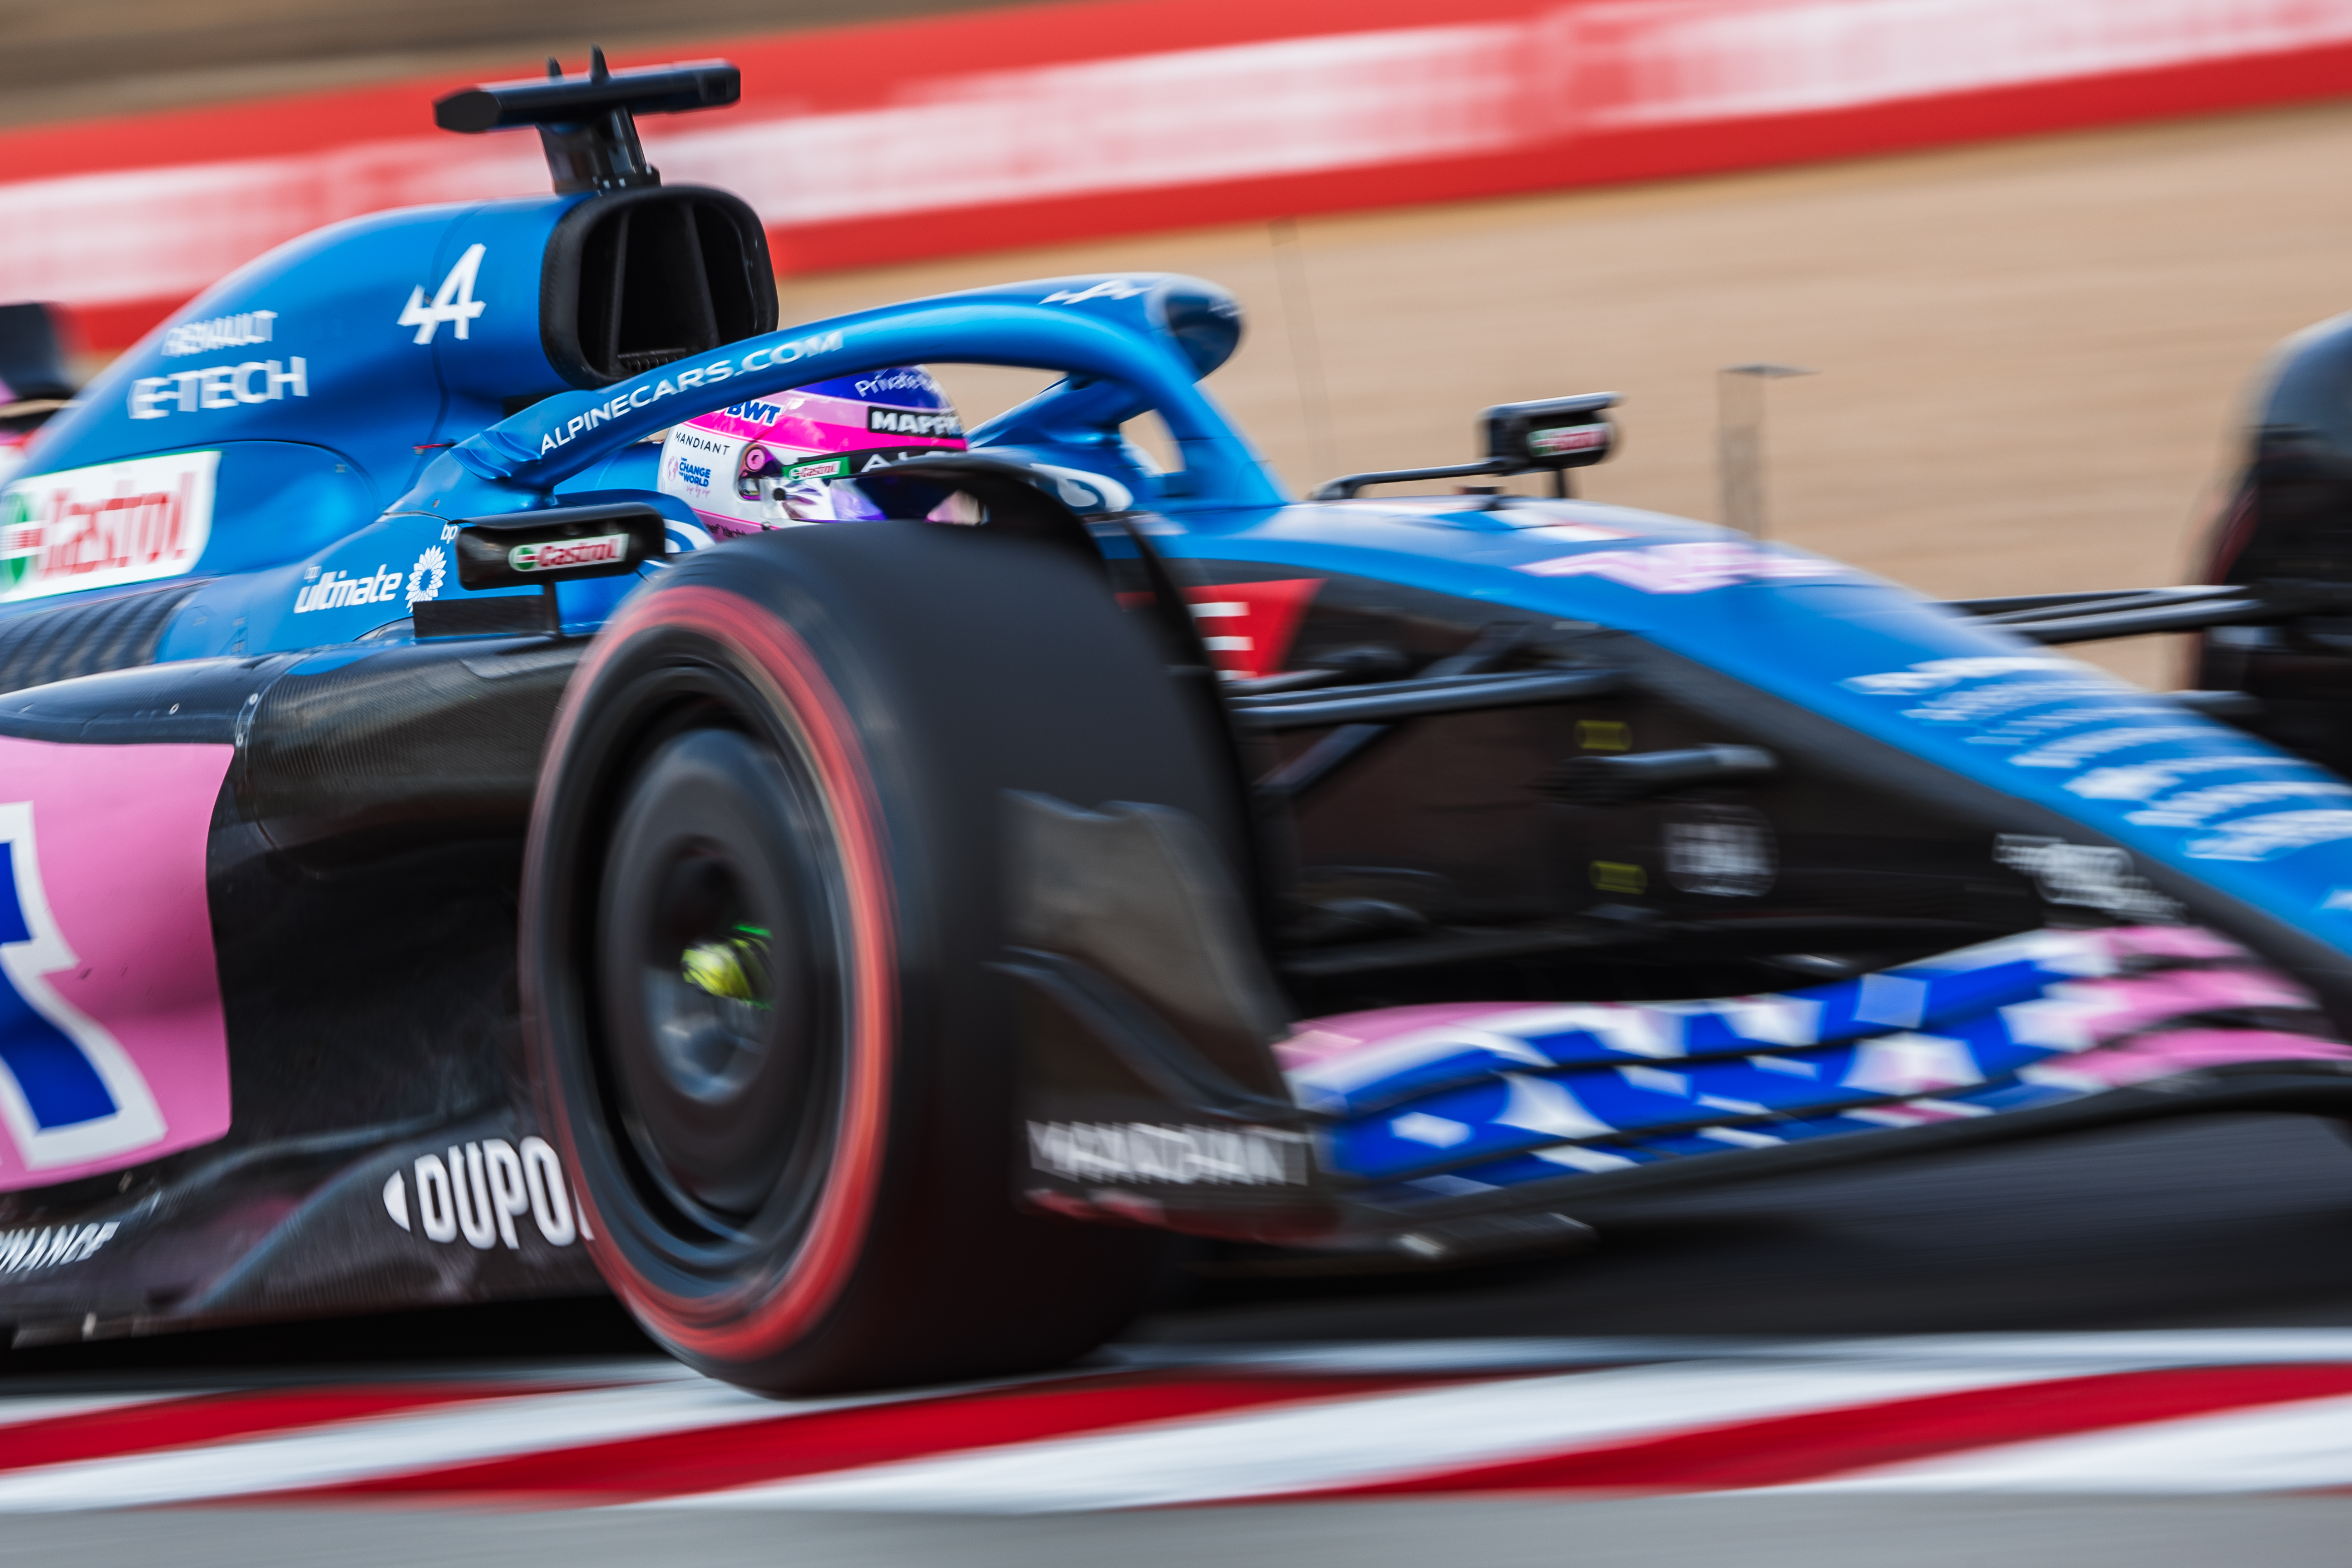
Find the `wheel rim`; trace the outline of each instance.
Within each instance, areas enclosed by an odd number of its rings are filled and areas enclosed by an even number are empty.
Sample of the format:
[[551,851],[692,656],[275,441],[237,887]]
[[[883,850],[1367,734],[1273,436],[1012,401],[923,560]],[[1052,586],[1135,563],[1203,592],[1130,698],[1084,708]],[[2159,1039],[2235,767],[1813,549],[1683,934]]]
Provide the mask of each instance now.
[[796,750],[734,727],[718,704],[689,701],[668,715],[662,737],[648,745],[615,814],[597,906],[594,943],[608,1124],[628,1175],[661,1227],[656,1242],[680,1265],[724,1268],[745,1249],[773,1250],[806,1226],[837,1131],[845,1034],[844,977],[847,960],[837,849],[821,795]]

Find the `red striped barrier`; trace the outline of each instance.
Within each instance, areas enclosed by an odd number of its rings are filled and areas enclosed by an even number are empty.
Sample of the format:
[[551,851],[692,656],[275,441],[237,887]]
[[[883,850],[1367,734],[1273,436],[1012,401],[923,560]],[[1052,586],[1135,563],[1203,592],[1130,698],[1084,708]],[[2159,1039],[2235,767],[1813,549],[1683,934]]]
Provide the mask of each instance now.
[[1454,1470],[1443,1470],[1310,1494],[1321,1498],[1566,1490],[1615,1493],[1714,1491],[1792,1485],[1996,1447],[2099,1433],[2218,1413],[2352,1395],[2352,1366],[2291,1364],[2153,1369],[2028,1382],[1675,1433],[1658,1438]]
[[142,1394],[110,1373],[104,1394],[0,1396],[0,1513],[219,1503],[558,1508],[611,1507],[1023,1512],[1508,1492],[1602,1496],[1752,1490],[2197,1493],[2343,1490],[2352,1480],[2352,1331],[2291,1330],[1964,1336],[1847,1342],[1499,1341],[1294,1347],[863,1398],[776,1403],[720,1386],[659,1363],[400,1383],[318,1384]]
[[1192,1375],[1082,1377],[1034,1385],[783,1415],[751,1425],[692,1430],[504,1457],[468,1464],[380,1475],[283,1495],[286,1501],[417,1496],[530,1502],[540,1506],[577,1506],[703,1493],[907,1459],[1086,1435],[1146,1423],[1208,1419],[1307,1400],[1341,1398],[1413,1386],[1418,1379],[1211,1373]]
[[[743,40],[723,49],[745,67],[744,100],[727,111],[646,122],[646,148],[671,180],[721,184],[744,194],[770,224],[781,268],[794,273],[1138,231],[1692,174],[2322,97],[2352,90],[2352,0],[1097,0]],[[0,134],[0,297],[53,299],[72,307],[97,345],[118,345],[230,268],[323,222],[411,203],[527,194],[545,187],[536,140],[524,132],[461,140],[431,131],[427,103],[457,78]]]

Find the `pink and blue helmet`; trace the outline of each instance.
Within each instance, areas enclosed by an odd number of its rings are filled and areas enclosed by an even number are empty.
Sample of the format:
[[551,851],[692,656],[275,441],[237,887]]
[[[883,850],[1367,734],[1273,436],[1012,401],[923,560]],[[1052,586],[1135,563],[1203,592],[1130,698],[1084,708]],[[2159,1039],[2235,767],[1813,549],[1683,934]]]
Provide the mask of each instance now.
[[717,538],[805,524],[872,520],[882,514],[856,487],[856,476],[870,468],[929,452],[964,450],[963,429],[950,401],[928,372],[919,367],[898,367],[830,380],[709,413],[672,428],[665,439],[658,482],[662,490],[684,499]]

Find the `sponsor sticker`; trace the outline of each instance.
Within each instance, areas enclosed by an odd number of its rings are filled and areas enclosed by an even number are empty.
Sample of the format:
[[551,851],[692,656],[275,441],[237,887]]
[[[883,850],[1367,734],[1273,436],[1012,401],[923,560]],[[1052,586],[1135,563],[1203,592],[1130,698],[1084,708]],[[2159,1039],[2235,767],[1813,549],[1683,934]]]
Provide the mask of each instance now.
[[516,573],[545,572],[621,562],[626,558],[631,537],[625,532],[590,538],[519,544],[509,550],[509,565]]
[[[2179,832],[2179,852],[2190,860],[2267,861],[2322,844],[2352,841],[2352,787],[2298,757],[2278,752],[2087,666],[2054,656],[2018,654],[1944,658],[1844,679],[1847,689],[1904,702],[1904,718],[1965,731],[1966,744],[2006,749],[2009,765],[2047,773],[2067,793],[2084,802],[2114,803],[2122,823]],[[2095,907],[2127,919],[2165,920],[2179,908],[2132,873],[2123,850],[2003,835],[1995,858],[2034,878],[2050,901]]]
[[2210,740],[2212,730],[2196,725],[2124,724],[2056,739],[2009,757],[2010,764],[2021,767],[2071,771],[2115,752],[2134,749],[2158,742],[2190,742]]
[[120,1231],[119,1221],[95,1224],[19,1229],[0,1232],[0,1273],[24,1272],[87,1260]]
[[405,605],[412,609],[416,603],[436,599],[446,580],[447,556],[440,544],[427,546],[416,559],[406,578]]
[[1058,289],[1042,298],[1041,304],[1076,304],[1097,299],[1128,300],[1139,297],[1148,291],[1149,285],[1120,278],[1100,279],[1081,289]]
[[1687,807],[1683,817],[1664,824],[1662,837],[1667,880],[1679,890],[1719,897],[1758,897],[1769,890],[1778,874],[1777,845],[1768,820],[1756,811],[1736,806]]
[[2129,854],[2114,847],[2075,845],[2047,837],[2000,834],[1995,838],[1995,862],[2032,878],[2042,897],[2051,903],[2096,909],[2120,919],[2162,924],[2175,923],[2183,918],[2182,907],[2136,873]]
[[0,801],[0,1192],[39,1186],[114,1170],[218,1139],[230,1126],[229,1065],[205,887],[205,852],[214,805],[234,749],[226,744],[72,745],[0,737],[0,771],[14,799]]
[[1223,679],[1254,679],[1286,669],[1296,637],[1322,578],[1297,578],[1230,584],[1189,586],[1183,591],[1203,643]]
[[[818,354],[840,351],[845,334],[837,330],[750,350],[739,358],[729,356],[692,367],[665,372],[653,385],[638,385],[626,394],[614,394],[542,435],[538,455],[543,458],[602,425],[688,390],[707,387],[737,375],[784,366]],[[725,413],[755,423],[770,423],[783,412],[776,404],[735,405]],[[419,327],[419,342],[427,341],[428,325]]]
[[857,378],[854,384],[858,396],[868,398],[877,397],[887,393],[913,391],[936,395],[940,395],[938,384],[927,372],[912,367],[901,367],[873,375]]
[[1769,580],[1825,580],[1849,577],[1849,569],[1834,562],[1762,549],[1738,541],[1706,541],[1656,545],[1644,548],[1586,552],[1521,564],[1516,571],[1546,577],[1596,576],[1652,595],[1682,595],[1709,591],[1738,584]]
[[274,322],[279,312],[268,310],[256,310],[175,325],[166,330],[161,350],[162,357],[182,357],[272,342],[274,337]]
[[173,577],[193,570],[209,540],[219,452],[203,451],[132,459],[20,479],[0,491],[0,600],[13,600]]
[[1605,447],[1609,441],[1609,426],[1596,422],[1573,426],[1530,430],[1527,437],[1529,453],[1538,457],[1554,457],[1572,455]]
[[520,1224],[526,1216],[548,1246],[570,1247],[585,1233],[583,1219],[572,1203],[557,1152],[548,1142],[533,1134],[515,1143],[494,1138],[449,1146],[446,1156],[427,1152],[413,1162],[414,1205],[411,1196],[412,1171],[396,1169],[383,1184],[381,1197],[390,1219],[404,1231],[421,1232],[430,1241],[446,1246],[462,1237],[468,1247],[484,1251],[499,1246],[518,1250],[523,1238]]
[[2314,809],[2277,812],[2235,819],[2189,840],[2185,852],[2193,858],[2235,861],[2263,861],[2324,843],[2352,840],[2352,809]]
[[403,582],[402,574],[381,564],[370,574],[354,576],[331,570],[298,591],[293,612],[298,615],[353,605],[389,602],[400,594]]
[[2308,771],[2310,765],[2300,758],[2284,755],[2225,755],[2168,759],[2161,762],[2129,763],[2094,769],[2062,786],[2069,793],[2088,799],[2147,801],[2174,788],[2186,780],[2217,772],[2238,772],[2281,768]]
[[307,360],[299,355],[285,360],[257,360],[172,372],[165,375],[134,378],[128,397],[128,416],[133,420],[147,420],[277,402],[288,397],[308,397]]
[[950,438],[962,437],[962,426],[954,413],[887,408],[877,406],[867,409],[867,427],[869,431],[932,438]]
[[1172,1126],[1136,1122],[1101,1123],[1031,1121],[1026,1126],[1034,1167],[1075,1182],[1129,1182],[1180,1185],[1301,1185],[1309,1182],[1307,1135],[1266,1127]]
[[[1053,479],[1056,494],[1066,505],[1082,513],[1127,510],[1132,507],[1133,495],[1126,487],[1107,476],[1055,465],[1037,464],[1034,470]],[[898,458],[920,455],[917,453],[898,454]]]
[[1547,521],[1534,523],[1529,528],[1530,535],[1546,543],[1577,543],[1609,542],[1633,537],[1622,531],[1587,523],[1559,522]]
[[1850,689],[1870,695],[1909,696],[1930,692],[1968,682],[2000,676],[2054,674],[2077,679],[2094,678],[2103,680],[2107,690],[2126,689],[2120,681],[2101,675],[2077,661],[2047,655],[1961,657],[1927,661],[1898,670],[1849,678],[1841,683]]
[[2143,826],[2203,827],[2215,818],[2249,807],[2284,800],[2343,804],[2352,797],[2352,785],[2332,781],[2283,779],[2219,784],[2174,794],[2156,805],[2128,813],[2125,820]]

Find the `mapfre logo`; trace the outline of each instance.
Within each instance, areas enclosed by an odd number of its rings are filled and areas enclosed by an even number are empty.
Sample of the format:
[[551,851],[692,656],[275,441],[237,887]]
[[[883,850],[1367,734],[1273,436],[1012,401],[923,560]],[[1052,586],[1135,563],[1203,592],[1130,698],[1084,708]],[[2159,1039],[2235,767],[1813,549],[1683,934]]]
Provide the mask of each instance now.
[[961,437],[962,429],[957,416],[953,412],[939,413],[876,406],[868,409],[868,431],[935,438]]
[[14,600],[181,575],[194,568],[208,542],[219,452],[205,451],[133,459],[20,479],[0,491],[0,600]]

